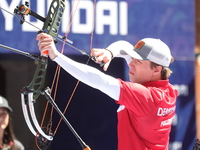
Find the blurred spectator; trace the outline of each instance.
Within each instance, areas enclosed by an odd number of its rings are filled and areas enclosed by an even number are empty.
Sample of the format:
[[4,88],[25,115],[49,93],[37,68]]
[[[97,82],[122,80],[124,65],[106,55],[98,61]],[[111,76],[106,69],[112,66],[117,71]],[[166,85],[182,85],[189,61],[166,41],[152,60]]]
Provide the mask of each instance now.
[[0,149],[5,150],[24,150],[24,147],[21,142],[16,139],[14,134],[11,120],[10,113],[12,112],[12,108],[9,106],[8,102],[4,97],[0,96]]

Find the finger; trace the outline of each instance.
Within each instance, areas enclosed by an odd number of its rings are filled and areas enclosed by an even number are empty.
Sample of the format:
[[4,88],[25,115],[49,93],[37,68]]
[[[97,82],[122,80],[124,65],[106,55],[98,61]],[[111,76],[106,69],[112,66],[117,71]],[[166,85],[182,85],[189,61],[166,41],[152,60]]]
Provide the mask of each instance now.
[[45,33],[41,33],[36,36],[36,40],[40,40],[47,35],[43,34]]
[[108,68],[110,64],[110,62],[108,62],[104,64],[103,70],[106,71],[107,71]]
[[36,40],[47,39],[51,39],[53,38],[49,35],[45,33],[41,33],[36,36]]
[[104,59],[104,56],[101,55],[96,58],[98,58],[98,62],[105,62],[106,63]]
[[40,50],[44,50],[50,48],[51,48],[51,43],[41,43],[40,45],[39,43],[39,48]]
[[103,61],[99,60],[99,57],[96,57],[94,56],[92,57],[94,62],[98,64],[101,64],[102,62]]
[[38,43],[39,49],[43,49],[42,48],[47,46],[50,45],[50,42],[46,42],[43,40],[39,40]]
[[39,44],[39,48],[41,52],[41,54],[47,55],[50,53],[48,52],[51,48],[51,43],[47,42],[45,43],[41,43]]
[[51,44],[53,40],[51,36],[45,33],[41,33],[36,36],[36,40],[38,40],[38,45],[41,52],[41,54],[48,55],[49,53],[49,49]]
[[38,41],[38,46],[43,45],[48,45],[52,43],[53,42],[51,38],[43,38]]
[[39,48],[41,52],[41,54],[48,55],[49,47],[49,45],[42,46],[42,44]]
[[102,49],[100,49],[94,48],[96,49],[91,49],[91,55],[97,57],[101,55],[103,55],[103,53]]

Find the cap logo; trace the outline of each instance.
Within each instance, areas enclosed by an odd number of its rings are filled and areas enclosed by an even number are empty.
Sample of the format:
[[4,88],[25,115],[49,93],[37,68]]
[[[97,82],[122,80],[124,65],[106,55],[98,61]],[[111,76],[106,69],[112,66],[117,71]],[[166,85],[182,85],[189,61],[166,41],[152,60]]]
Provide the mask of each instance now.
[[138,41],[134,47],[140,50],[142,48],[145,43],[144,41]]

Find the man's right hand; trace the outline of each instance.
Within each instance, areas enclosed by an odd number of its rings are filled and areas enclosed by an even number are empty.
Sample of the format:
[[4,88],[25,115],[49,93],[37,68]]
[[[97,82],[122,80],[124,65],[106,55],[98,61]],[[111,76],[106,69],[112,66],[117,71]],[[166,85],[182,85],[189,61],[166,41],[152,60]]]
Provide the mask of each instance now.
[[107,69],[111,61],[113,56],[112,54],[113,53],[106,49],[93,48],[95,49],[91,49],[91,51],[90,55],[93,57],[95,57],[91,59],[97,63],[101,64],[102,63],[104,64],[104,68],[103,66],[104,71],[107,71]]

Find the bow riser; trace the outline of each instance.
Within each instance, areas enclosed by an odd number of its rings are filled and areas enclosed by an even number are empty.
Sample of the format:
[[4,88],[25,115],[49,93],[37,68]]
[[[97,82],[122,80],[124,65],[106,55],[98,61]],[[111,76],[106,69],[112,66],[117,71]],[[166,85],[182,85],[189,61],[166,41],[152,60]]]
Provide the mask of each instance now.
[[44,23],[43,30],[43,31],[48,33],[50,35],[55,39],[57,38],[59,29],[60,27],[61,22],[63,14],[64,14],[65,6],[65,0],[53,0],[50,6],[48,14],[46,19]]
[[[50,143],[53,139],[53,134],[46,127],[47,131],[48,132],[44,132],[42,128],[40,126],[35,115],[34,104],[37,98],[38,98],[42,91],[44,86],[46,73],[48,58],[44,56],[40,56],[39,59],[35,73],[31,82],[28,86],[24,87],[21,91],[21,100],[23,112],[27,125],[30,130],[34,135],[39,143],[38,146],[39,149],[46,149],[46,147],[48,147]],[[44,24],[41,32],[45,32],[50,35],[54,38],[54,40],[57,38],[61,20],[64,12],[65,6],[65,0],[53,0],[51,4],[49,9],[48,16],[44,19],[40,16],[35,13],[28,8],[28,3],[19,7],[17,7],[17,11],[15,8],[15,13],[19,14],[21,15],[24,20],[24,15],[30,14],[37,18],[39,18],[44,21]],[[27,13],[25,14],[20,14],[21,13]]]
[[46,73],[47,66],[48,60],[48,58],[44,56],[40,56],[40,61],[38,63],[35,73],[31,82],[28,86],[24,87],[21,91],[21,93],[27,94],[28,93],[33,92],[33,99],[35,103],[35,100],[39,97],[40,93],[44,86]]

